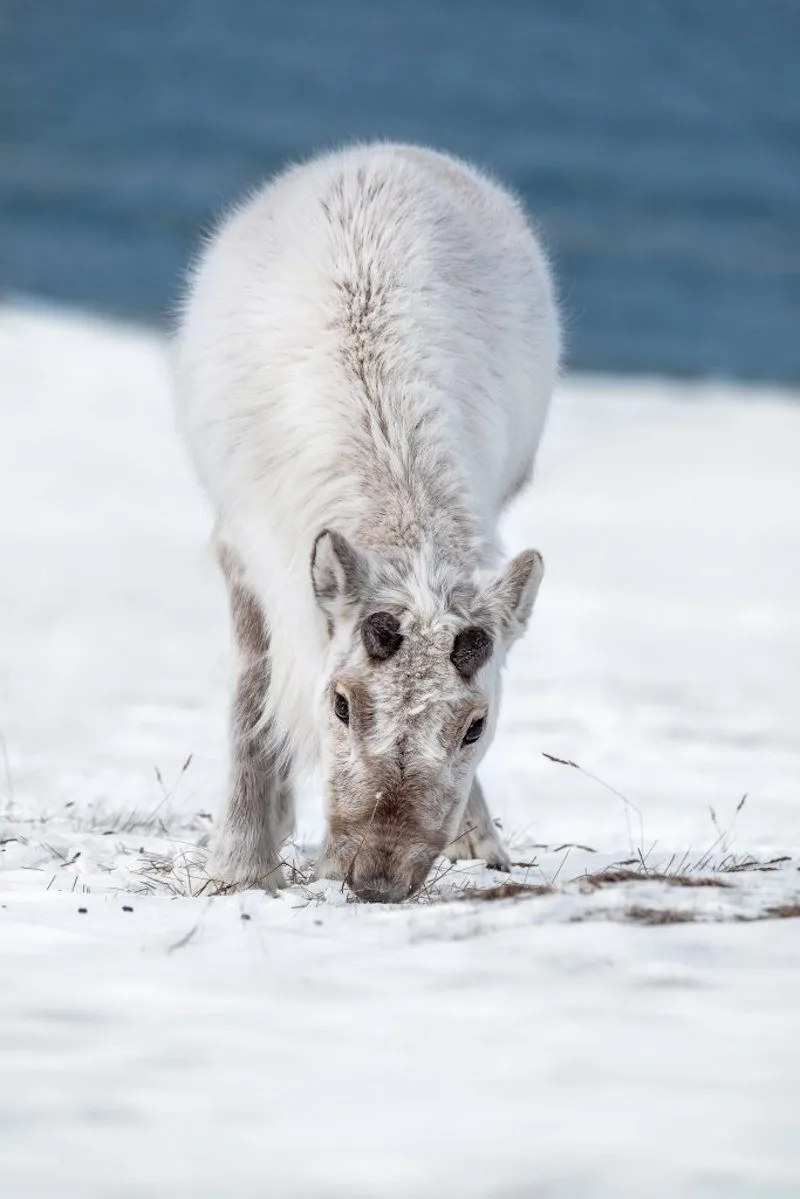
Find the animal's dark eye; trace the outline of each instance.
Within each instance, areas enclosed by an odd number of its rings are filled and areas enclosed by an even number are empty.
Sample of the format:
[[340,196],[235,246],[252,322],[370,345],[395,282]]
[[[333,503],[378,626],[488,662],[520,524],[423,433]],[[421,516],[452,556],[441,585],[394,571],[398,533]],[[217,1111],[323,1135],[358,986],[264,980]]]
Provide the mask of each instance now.
[[463,740],[463,745],[468,745],[477,742],[480,738],[484,729],[485,721],[483,716],[472,721],[465,734]]
[[349,704],[347,698],[341,693],[337,691],[335,694],[334,705],[334,711],[337,718],[346,725],[349,724]]

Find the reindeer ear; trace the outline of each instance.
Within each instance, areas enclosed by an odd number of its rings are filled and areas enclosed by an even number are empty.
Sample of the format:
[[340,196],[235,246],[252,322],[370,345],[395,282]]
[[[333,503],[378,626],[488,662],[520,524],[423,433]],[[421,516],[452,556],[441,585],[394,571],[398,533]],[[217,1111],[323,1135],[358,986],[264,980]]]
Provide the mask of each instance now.
[[500,621],[506,635],[512,640],[522,635],[529,620],[544,572],[544,564],[541,554],[535,550],[526,550],[512,559],[501,574],[491,581],[487,589],[487,597],[499,610]]
[[362,598],[369,575],[369,565],[366,556],[358,550],[341,534],[333,530],[323,530],[317,536],[313,546],[310,563],[312,585],[317,602],[329,620],[337,620],[348,606],[358,603]]

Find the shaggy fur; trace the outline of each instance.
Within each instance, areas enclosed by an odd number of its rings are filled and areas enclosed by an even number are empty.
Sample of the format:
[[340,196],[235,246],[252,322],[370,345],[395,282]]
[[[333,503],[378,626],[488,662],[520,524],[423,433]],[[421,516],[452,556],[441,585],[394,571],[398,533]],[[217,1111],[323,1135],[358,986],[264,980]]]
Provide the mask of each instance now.
[[420,885],[437,852],[479,853],[500,867],[506,860],[474,775],[498,719],[500,669],[510,643],[523,631],[542,575],[541,558],[531,550],[500,570],[497,522],[504,507],[529,478],[557,371],[559,334],[550,278],[541,249],[518,203],[496,184],[457,160],[417,147],[377,144],[337,152],[284,172],[225,219],[200,258],[190,288],[177,344],[178,411],[194,463],[215,509],[236,619],[236,594],[260,613],[259,704],[252,701],[253,657],[237,632],[252,745],[234,706],[231,795],[218,858],[226,881],[239,886],[274,879],[284,820],[273,810],[295,767],[323,763],[329,830],[317,870],[347,880],[365,898],[401,898]]

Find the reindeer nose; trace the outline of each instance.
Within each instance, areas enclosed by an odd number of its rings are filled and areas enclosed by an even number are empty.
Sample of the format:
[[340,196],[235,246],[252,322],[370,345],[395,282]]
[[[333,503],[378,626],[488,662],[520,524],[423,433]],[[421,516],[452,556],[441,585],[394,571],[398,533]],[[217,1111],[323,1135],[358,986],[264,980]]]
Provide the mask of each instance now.
[[410,886],[404,882],[399,882],[384,874],[378,874],[371,877],[353,882],[352,888],[359,900],[371,903],[398,903],[407,898],[410,892]]

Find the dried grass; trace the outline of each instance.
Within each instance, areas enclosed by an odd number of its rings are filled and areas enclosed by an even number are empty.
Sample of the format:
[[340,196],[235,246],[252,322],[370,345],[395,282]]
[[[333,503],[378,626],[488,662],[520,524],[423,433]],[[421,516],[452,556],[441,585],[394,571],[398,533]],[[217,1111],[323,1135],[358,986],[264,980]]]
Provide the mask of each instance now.
[[[81,851],[67,850],[33,830],[45,827],[50,820],[66,821],[71,829],[101,837],[117,837],[116,852],[107,863],[93,859],[92,868],[118,877],[121,892],[198,899],[229,895],[236,889],[212,875],[207,852],[213,819],[206,811],[178,817],[171,810],[171,802],[191,765],[191,754],[184,762],[172,787],[167,787],[157,766],[153,769],[161,794],[152,809],[111,813],[99,802],[81,812],[71,801],[57,812],[24,819],[18,816],[0,840],[0,849],[15,842],[42,850],[42,857],[20,868],[47,871],[47,889],[70,887],[62,872],[75,870],[71,889],[89,890],[77,873]],[[640,845],[625,859],[559,882],[572,852],[596,853],[588,846],[566,842],[556,847],[527,843],[527,849],[563,855],[549,878],[542,870],[535,852],[528,860],[514,861],[516,869],[536,870],[543,880],[532,884],[526,876],[488,882],[486,875],[464,876],[452,862],[442,860],[420,890],[404,904],[441,905],[461,902],[510,903],[553,895],[590,894],[614,887],[623,888],[651,882],[667,888],[734,888],[734,876],[749,872],[775,872],[791,860],[788,855],[759,859],[750,854],[735,854],[730,847],[732,831],[748,796],[741,797],[726,828],[721,825],[713,809],[709,809],[715,837],[703,852],[688,851],[655,861],[656,842],[644,850],[644,821],[640,809],[617,791],[574,762],[547,754],[548,760],[586,774],[623,801],[630,831],[629,811],[639,815]],[[638,902],[612,911],[600,907],[575,916],[576,920],[621,919],[640,924],[657,925],[723,920],[742,921],[800,917],[800,900],[792,898],[753,915],[687,910]],[[280,864],[296,907],[326,904],[327,887],[316,885],[307,849],[292,843]],[[166,847],[145,848],[138,839],[166,840]],[[348,904],[360,902],[344,881],[341,885]],[[127,871],[120,859],[125,855],[138,855]],[[517,837],[518,859],[526,858]]]
[[614,885],[627,883],[656,882],[675,887],[699,888],[704,887],[730,887],[730,883],[723,879],[703,875],[675,874],[618,866],[609,866],[595,873],[583,875],[578,881],[580,888],[586,892]]
[[791,902],[767,908],[762,918],[767,919],[787,919],[800,918],[800,899]]
[[477,887],[466,888],[454,895],[453,899],[489,902],[501,900],[537,897],[554,893],[554,888],[546,884],[531,884],[509,881],[490,887]]
[[633,905],[625,911],[624,918],[630,922],[654,926],[659,925],[671,925],[697,922],[700,918],[696,912],[688,910],[663,909],[648,907],[641,905]]

